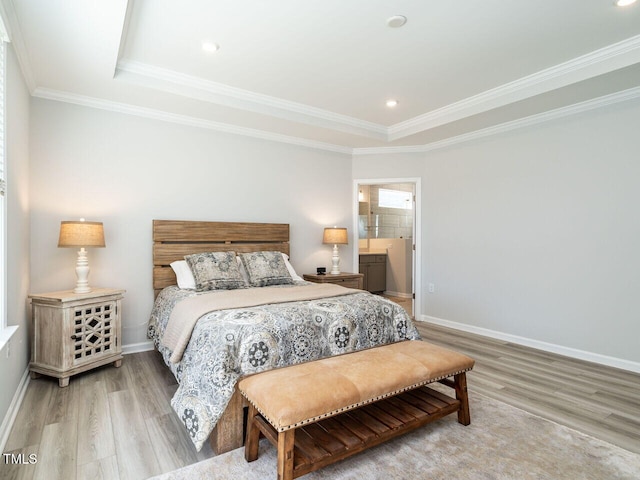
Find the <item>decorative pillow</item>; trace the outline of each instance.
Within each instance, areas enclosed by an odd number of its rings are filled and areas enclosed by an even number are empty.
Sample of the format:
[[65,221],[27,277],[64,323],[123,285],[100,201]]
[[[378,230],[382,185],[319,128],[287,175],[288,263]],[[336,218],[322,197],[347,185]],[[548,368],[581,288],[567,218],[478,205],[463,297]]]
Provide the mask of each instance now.
[[184,256],[191,270],[194,277],[197,291],[203,291],[221,289],[230,289],[245,288],[246,285],[239,271],[235,252],[208,252]]
[[293,280],[286,266],[282,253],[275,251],[266,251],[264,252],[258,252],[244,253],[240,254],[241,259],[249,278],[249,282],[251,286],[256,287],[285,284],[294,284]]
[[179,261],[173,261],[170,265],[174,272],[176,276],[178,287],[182,289],[196,289],[195,279],[188,264],[184,259]]

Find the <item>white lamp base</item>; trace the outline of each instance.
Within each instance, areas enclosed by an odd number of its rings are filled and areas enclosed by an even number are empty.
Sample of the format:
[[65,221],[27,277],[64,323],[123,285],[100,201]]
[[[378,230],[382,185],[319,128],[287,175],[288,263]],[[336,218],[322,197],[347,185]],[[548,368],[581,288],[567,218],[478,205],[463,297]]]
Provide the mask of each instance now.
[[92,291],[88,283],[88,278],[90,270],[88,261],[87,252],[85,248],[81,248],[78,252],[76,267],[77,284],[73,292],[76,293],[88,293]]
[[334,244],[333,248],[332,259],[332,268],[330,272],[330,274],[340,274],[339,264],[340,262],[338,246],[337,244]]

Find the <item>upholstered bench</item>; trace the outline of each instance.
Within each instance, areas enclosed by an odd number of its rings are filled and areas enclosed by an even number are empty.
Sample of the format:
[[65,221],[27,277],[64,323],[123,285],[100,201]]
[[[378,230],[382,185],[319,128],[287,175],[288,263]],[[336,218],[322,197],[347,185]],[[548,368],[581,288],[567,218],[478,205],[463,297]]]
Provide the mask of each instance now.
[[[240,381],[238,387],[249,403],[245,449],[245,459],[250,462],[258,458],[258,445],[261,434],[277,447],[277,479],[290,480],[340,460],[456,411],[460,423],[467,426],[470,422],[465,372],[472,369],[474,360],[462,354],[420,341],[404,341],[355,352],[264,372],[247,377]],[[425,386],[433,382],[440,382],[454,389],[456,399]]]

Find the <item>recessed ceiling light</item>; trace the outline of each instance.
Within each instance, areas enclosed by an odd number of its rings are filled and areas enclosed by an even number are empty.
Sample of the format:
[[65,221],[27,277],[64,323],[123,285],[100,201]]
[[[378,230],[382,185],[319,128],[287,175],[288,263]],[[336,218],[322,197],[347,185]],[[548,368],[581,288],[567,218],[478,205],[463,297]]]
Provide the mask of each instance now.
[[211,42],[206,41],[202,43],[202,50],[208,53],[214,53],[218,51],[220,47],[218,44]]
[[387,19],[387,24],[388,26],[393,28],[397,28],[401,27],[406,23],[407,19],[405,16],[399,15],[394,15],[396,16],[392,16]]
[[622,7],[630,5],[636,2],[636,0],[616,0],[614,4],[617,6]]
[[386,106],[392,108],[398,105],[398,101],[394,99],[390,99],[386,101]]

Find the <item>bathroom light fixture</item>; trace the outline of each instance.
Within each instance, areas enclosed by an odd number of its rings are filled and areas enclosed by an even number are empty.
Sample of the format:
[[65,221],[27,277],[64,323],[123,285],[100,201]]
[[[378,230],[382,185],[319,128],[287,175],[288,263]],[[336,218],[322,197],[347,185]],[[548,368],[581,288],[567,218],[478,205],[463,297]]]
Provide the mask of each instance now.
[[202,50],[208,53],[214,53],[218,51],[220,47],[218,44],[211,42],[206,41],[202,43]]
[[394,99],[390,99],[386,101],[386,106],[390,108],[392,108],[398,105],[398,101]]
[[614,4],[619,7],[623,7],[628,6],[636,2],[636,0],[616,0]]

